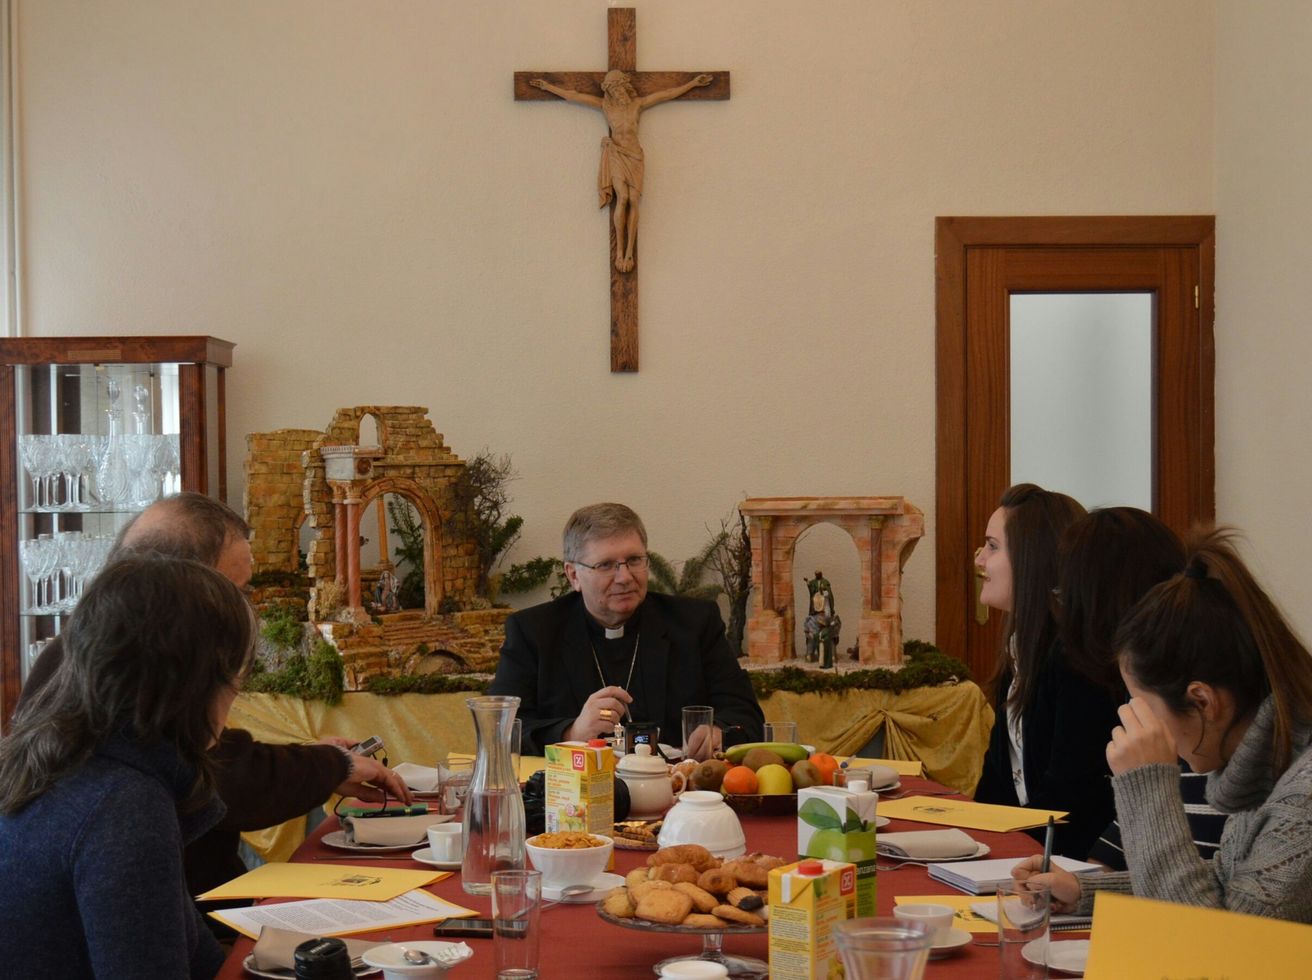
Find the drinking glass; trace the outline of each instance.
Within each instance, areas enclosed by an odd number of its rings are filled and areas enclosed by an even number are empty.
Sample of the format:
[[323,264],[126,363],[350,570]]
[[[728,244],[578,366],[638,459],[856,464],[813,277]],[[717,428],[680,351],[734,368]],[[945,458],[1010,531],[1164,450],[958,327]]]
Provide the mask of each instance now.
[[510,733],[510,743],[509,747],[512,766],[516,780],[522,781],[520,773],[521,760],[522,728],[522,719],[516,717],[512,723]]
[[685,706],[682,710],[683,749],[685,758],[703,761],[710,758],[714,750],[713,739],[714,709],[710,706]]
[[795,722],[766,722],[764,726],[764,741],[769,742],[787,743],[792,744],[797,742],[797,726]]
[[495,968],[497,980],[532,980],[538,976],[539,945],[540,941],[539,922],[541,907],[542,872],[534,870],[493,871],[491,878]]
[[439,809],[441,813],[461,816],[468,794],[475,760],[469,759],[449,760],[439,765]]
[[931,929],[927,923],[908,921],[886,916],[845,920],[836,925],[832,934],[848,980],[922,980],[931,944]]
[[[1049,887],[1026,882],[1007,882],[997,888],[999,943],[1001,966],[999,976],[1005,980],[1046,980],[1048,973],[1046,965],[1049,936],[1050,892]],[[1025,956],[1028,945],[1029,957]]]

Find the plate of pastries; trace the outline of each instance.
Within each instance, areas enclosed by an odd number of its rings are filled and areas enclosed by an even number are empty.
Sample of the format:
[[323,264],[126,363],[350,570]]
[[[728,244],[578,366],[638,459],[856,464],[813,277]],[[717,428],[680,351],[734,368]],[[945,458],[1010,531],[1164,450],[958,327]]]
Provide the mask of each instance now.
[[718,933],[748,933],[764,931],[767,923],[767,888],[769,871],[788,863],[781,857],[757,853],[726,860],[714,857],[706,848],[691,843],[662,848],[649,855],[646,864],[627,873],[624,885],[617,886],[596,905],[600,918],[620,927],[659,932]]

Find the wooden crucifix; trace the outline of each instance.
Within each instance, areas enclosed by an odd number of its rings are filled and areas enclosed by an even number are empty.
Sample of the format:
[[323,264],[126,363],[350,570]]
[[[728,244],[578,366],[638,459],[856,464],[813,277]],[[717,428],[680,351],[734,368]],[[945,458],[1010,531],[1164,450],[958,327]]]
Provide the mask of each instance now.
[[730,72],[637,72],[636,67],[636,17],[634,8],[609,8],[608,13],[608,71],[539,72],[518,70],[514,75],[515,100],[553,100],[557,97],[601,110],[609,127],[609,135],[603,139],[598,184],[601,207],[609,204],[611,210],[609,262],[611,292],[611,372],[634,372],[638,371],[637,229],[643,174],[643,152],[638,140],[638,119],[643,109],[672,99],[725,100],[730,97]]

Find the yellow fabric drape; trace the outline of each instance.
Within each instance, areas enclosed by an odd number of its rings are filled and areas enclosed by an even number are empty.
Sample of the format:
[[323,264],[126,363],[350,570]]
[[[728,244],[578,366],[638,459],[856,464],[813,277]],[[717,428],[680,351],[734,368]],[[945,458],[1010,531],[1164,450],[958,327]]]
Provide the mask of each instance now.
[[[994,712],[976,684],[968,683],[900,692],[857,690],[834,694],[776,692],[761,703],[767,720],[797,722],[800,739],[834,755],[854,755],[883,727],[885,731],[885,756],[894,759],[920,759],[928,777],[969,794],[979,779]],[[470,693],[386,696],[349,692],[337,707],[280,695],[244,693],[236,699],[228,720],[229,726],[248,730],[256,740],[273,743],[310,742],[328,734],[360,739],[377,734],[384,739],[388,761],[433,765],[447,753],[474,753],[477,739],[465,701]],[[287,860],[304,838],[304,819],[242,836],[265,860]]]
[[994,714],[982,691],[972,681],[948,686],[917,688],[897,693],[878,690],[852,690],[836,694],[796,694],[779,690],[761,703],[768,721],[793,721],[798,725],[799,739],[835,755],[855,755],[883,726],[885,733],[885,758],[923,761],[927,777],[968,794],[972,793],[979,779]]

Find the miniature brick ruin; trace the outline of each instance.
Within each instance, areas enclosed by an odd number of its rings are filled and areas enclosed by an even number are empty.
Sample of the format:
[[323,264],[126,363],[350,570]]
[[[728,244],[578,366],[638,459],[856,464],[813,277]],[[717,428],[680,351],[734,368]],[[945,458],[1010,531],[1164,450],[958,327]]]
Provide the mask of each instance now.
[[859,661],[867,666],[894,666],[902,663],[902,569],[924,531],[923,513],[900,496],[845,498],[807,497],[750,498],[742,503],[739,510],[748,518],[752,558],[752,597],[747,626],[749,659],[757,663],[776,663],[793,658],[795,612],[793,563],[797,539],[807,528],[820,523],[831,523],[851,535],[860,560],[862,589],[861,614],[857,628]]
[[[421,406],[358,406],[339,409],[326,430],[286,429],[247,437],[245,512],[251,528],[255,578],[277,583],[261,587],[260,602],[308,600],[307,616],[343,655],[347,689],[358,689],[369,676],[433,672],[494,671],[508,610],[476,609],[441,615],[439,609],[474,605],[477,570],[474,542],[466,531],[468,515],[458,512],[453,485],[466,464],[445,445]],[[381,562],[377,569],[361,569],[359,541],[362,521],[381,506],[384,493],[402,497],[413,506],[423,527],[425,608],[378,614],[365,609],[366,589],[391,562],[387,555],[385,516],[379,518]],[[375,445],[360,445],[361,419],[371,417],[378,436]],[[301,570],[301,527],[306,521],[313,530],[306,557],[307,569]]]

